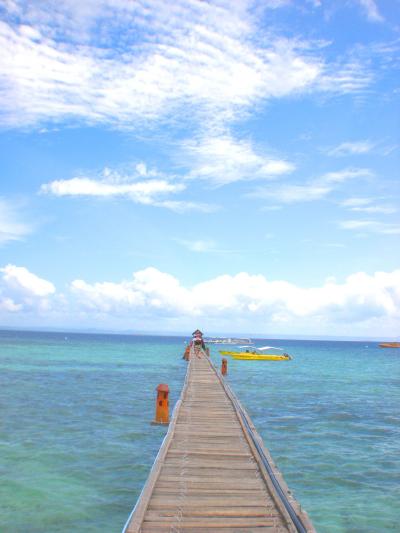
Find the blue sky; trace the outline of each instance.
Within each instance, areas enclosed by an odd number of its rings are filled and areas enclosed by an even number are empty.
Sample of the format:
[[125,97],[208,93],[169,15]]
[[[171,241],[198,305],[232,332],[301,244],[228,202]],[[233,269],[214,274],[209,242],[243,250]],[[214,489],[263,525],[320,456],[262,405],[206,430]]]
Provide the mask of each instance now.
[[396,0],[297,1],[293,0],[178,2],[109,0],[25,2],[21,0],[6,0],[0,8],[0,142],[1,180],[0,203],[0,325],[18,327],[93,328],[120,331],[191,331],[196,325],[212,333],[256,333],[266,335],[327,335],[397,337],[400,331],[399,98],[400,1]]

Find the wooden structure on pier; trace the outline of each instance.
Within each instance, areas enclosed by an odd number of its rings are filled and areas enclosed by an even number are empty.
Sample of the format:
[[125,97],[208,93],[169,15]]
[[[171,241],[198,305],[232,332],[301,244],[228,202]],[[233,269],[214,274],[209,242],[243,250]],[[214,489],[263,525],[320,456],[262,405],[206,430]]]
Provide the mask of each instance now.
[[122,533],[210,533],[315,532],[311,522],[292,496],[248,416],[226,383],[203,352],[199,359],[192,350],[184,387],[173,414],[168,431],[140,497]]

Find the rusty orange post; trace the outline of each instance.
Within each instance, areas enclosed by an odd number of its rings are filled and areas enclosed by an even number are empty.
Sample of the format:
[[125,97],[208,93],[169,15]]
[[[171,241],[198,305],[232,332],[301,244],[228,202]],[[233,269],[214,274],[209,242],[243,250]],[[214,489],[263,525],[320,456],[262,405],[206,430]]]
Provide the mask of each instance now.
[[155,419],[152,423],[155,424],[169,424],[169,398],[168,400],[169,392],[169,388],[167,384],[159,384],[157,388],[156,412]]
[[227,373],[227,360],[228,359],[224,358],[222,359],[221,372],[222,375],[226,375]]
[[190,356],[190,346],[188,345],[185,350],[183,358],[184,359],[187,361],[189,360]]

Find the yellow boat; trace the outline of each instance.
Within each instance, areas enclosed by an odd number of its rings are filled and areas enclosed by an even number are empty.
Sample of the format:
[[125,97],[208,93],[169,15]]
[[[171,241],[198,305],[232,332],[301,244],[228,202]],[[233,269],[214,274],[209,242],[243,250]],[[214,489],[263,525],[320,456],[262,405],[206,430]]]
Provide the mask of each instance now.
[[218,352],[222,355],[226,355],[230,356],[234,359],[241,360],[269,360],[273,361],[288,360],[292,359],[290,355],[286,353],[281,354],[271,353],[263,353],[264,350],[277,350],[284,351],[280,348],[268,346],[257,348],[250,346],[242,346],[241,348],[246,350],[239,351],[221,350]]
[[238,353],[238,354],[232,356],[233,359],[242,360],[269,360],[274,361],[289,360],[293,359],[287,354],[280,355],[270,354],[266,354],[246,353],[242,354]]

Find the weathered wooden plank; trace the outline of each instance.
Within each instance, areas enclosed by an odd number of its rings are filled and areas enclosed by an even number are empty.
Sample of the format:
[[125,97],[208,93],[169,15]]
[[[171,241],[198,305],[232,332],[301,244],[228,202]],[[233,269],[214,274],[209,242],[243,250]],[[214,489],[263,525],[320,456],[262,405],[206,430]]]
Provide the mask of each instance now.
[[[231,459],[238,458],[253,458],[253,455],[249,453],[241,453],[229,451],[217,452],[213,449],[209,449],[204,451],[189,451],[185,454],[189,457],[198,457],[202,458],[205,457],[209,459],[218,458],[233,458]],[[180,451],[173,450],[171,447],[166,457],[172,457],[181,455]]]
[[238,459],[232,460],[214,458],[216,459],[211,459],[204,457],[189,458],[191,457],[169,459],[165,466],[180,468],[183,466],[194,468],[211,468],[215,469],[218,468],[223,470],[238,469],[246,470],[252,467],[256,467],[257,465],[249,459],[244,458],[241,460]]
[[247,487],[253,486],[257,487],[261,486],[265,487],[260,479],[255,477],[255,476],[248,479],[238,478],[241,479],[240,485],[235,477],[223,479],[213,478],[202,476],[191,476],[190,478],[186,478],[182,476],[164,475],[159,476],[160,483],[161,482],[187,483],[189,487],[191,483],[196,483],[211,486],[225,486],[236,488],[234,487],[243,486]]
[[[215,533],[215,528],[210,528],[198,526],[194,527],[187,527],[183,528],[176,526],[166,525],[164,529],[159,526],[156,528],[150,527],[152,526],[147,524],[142,526],[141,533]],[[275,533],[280,532],[285,530],[279,530],[273,525],[261,527],[251,528],[246,528],[245,530],[241,527],[222,527],[218,529],[218,532],[223,533]]]
[[227,527],[238,527],[245,528],[252,527],[279,526],[279,519],[272,518],[244,517],[212,517],[214,518],[203,517],[201,521],[193,518],[181,516],[180,515],[175,517],[159,517],[159,519],[153,518],[149,520],[145,519],[144,525],[148,525],[154,528],[161,527],[165,527],[166,524],[178,524],[180,528],[189,527],[205,527],[217,529]]
[[180,491],[183,484],[190,490],[197,488],[208,488],[211,490],[215,490],[219,489],[223,490],[225,486],[231,490],[242,490],[252,489],[257,490],[266,489],[262,479],[257,476],[249,476],[243,475],[242,482],[238,483],[237,477],[226,478],[220,479],[207,476],[193,476],[189,477],[181,476],[164,475],[160,477],[155,490],[159,487],[166,487],[170,488],[176,486]]
[[[248,507],[238,506],[225,507],[221,506],[210,506],[205,508],[181,506],[180,511],[182,511],[182,516],[186,518],[202,517],[206,518],[215,517],[246,518],[279,518],[279,513],[275,512],[267,512],[266,509],[261,506],[246,506]],[[146,516],[146,520],[150,521],[159,519],[176,517],[177,511],[176,507],[164,507],[151,505],[148,509]]]
[[244,469],[228,469],[195,467],[185,466],[177,468],[176,467],[164,466],[161,471],[160,478],[170,476],[184,476],[188,478],[197,477],[212,479],[218,478],[240,480],[245,476],[256,477],[256,472],[259,473],[256,467]]
[[[239,485],[235,482],[219,482],[215,481],[212,483],[203,479],[203,481],[194,481],[190,480],[179,483],[160,480],[152,495],[156,497],[162,494],[166,497],[168,493],[184,495],[188,497],[203,496],[206,498],[214,498],[220,495],[235,498],[242,495],[245,499],[247,494],[250,497],[263,497],[265,505],[271,504],[271,501],[265,501],[265,488],[262,483],[254,482],[248,482],[244,485]],[[242,499],[242,502],[247,501]]]
[[[190,452],[198,453],[202,453],[204,454],[208,451],[215,453],[215,452],[223,454],[225,452],[229,453],[232,451],[226,447],[223,443],[219,444],[215,444],[211,449],[212,444],[207,442],[190,447]],[[179,452],[183,456],[187,456],[188,450],[180,445],[172,444],[169,451],[175,452]],[[245,453],[245,449],[243,445],[243,453]]]
[[262,486],[249,486],[243,489],[233,486],[226,486],[223,488],[216,486],[195,485],[186,487],[180,487],[169,485],[158,486],[153,495],[154,499],[158,499],[159,504],[168,499],[172,501],[179,495],[181,499],[189,502],[195,503],[203,501],[213,504],[221,501],[230,503],[233,501],[243,505],[254,505],[255,503],[266,506],[274,505],[272,501],[266,501],[264,492]]
[[195,488],[181,494],[177,491],[173,492],[163,492],[163,488],[159,488],[154,494],[154,498],[149,505],[150,507],[154,504],[161,505],[171,504],[177,506],[177,498],[179,498],[181,504],[192,506],[215,506],[219,505],[226,506],[238,505],[255,506],[262,506],[266,508],[275,508],[273,502],[266,503],[265,496],[261,490],[256,488],[250,489],[241,493],[237,491],[225,489],[219,491],[205,488],[201,489]]

